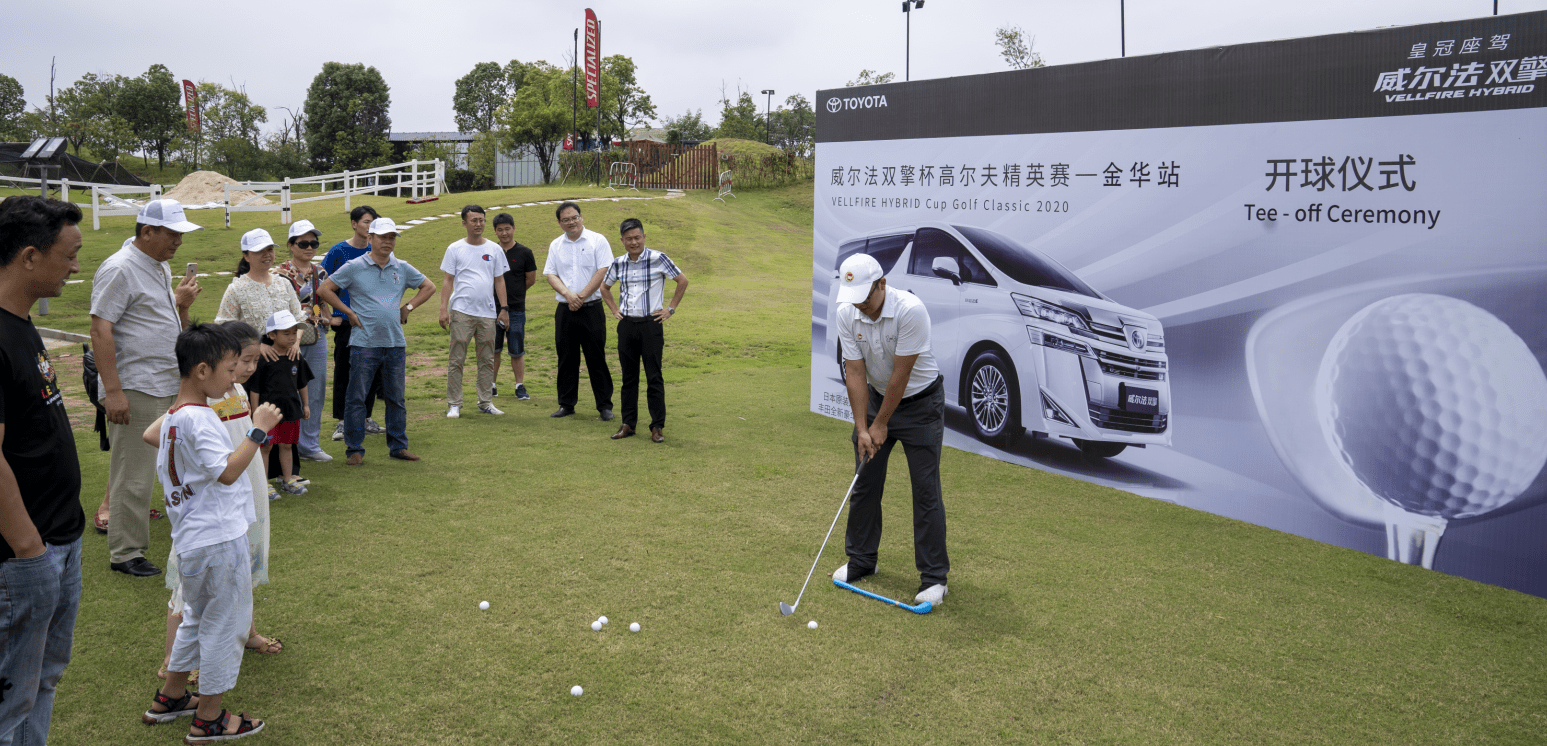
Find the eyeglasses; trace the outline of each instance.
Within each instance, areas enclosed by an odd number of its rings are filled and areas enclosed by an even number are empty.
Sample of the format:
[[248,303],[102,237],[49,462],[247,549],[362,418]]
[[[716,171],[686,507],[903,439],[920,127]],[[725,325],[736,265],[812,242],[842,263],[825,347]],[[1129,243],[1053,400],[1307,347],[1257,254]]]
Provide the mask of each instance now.
[[315,249],[320,246],[320,242],[315,240],[304,240],[295,242],[295,246],[302,249]]
[[570,224],[578,222],[582,219],[577,215],[569,217],[562,218],[558,221],[562,224]]

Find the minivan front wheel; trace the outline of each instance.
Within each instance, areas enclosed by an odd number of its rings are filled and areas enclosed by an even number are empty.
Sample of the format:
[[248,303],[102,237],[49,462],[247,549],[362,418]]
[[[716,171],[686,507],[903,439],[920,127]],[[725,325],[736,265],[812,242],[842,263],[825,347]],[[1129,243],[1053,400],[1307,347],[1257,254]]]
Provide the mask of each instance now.
[[1019,430],[1017,393],[1013,384],[1013,371],[998,351],[988,350],[977,355],[969,367],[967,378],[967,407],[979,439],[990,444],[1007,445],[1010,435]]

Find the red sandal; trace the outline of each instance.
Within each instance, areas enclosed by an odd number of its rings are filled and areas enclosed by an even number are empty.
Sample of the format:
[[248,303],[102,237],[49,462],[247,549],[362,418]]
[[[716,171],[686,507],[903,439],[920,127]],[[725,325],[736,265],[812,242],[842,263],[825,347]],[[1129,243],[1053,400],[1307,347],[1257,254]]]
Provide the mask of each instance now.
[[229,712],[223,709],[216,719],[206,721],[195,715],[191,727],[203,731],[204,735],[196,736],[191,733],[185,737],[184,742],[188,746],[240,739],[261,731],[266,725],[265,721],[254,721],[242,713],[237,716],[240,720],[240,726],[235,733],[226,733],[224,727]]

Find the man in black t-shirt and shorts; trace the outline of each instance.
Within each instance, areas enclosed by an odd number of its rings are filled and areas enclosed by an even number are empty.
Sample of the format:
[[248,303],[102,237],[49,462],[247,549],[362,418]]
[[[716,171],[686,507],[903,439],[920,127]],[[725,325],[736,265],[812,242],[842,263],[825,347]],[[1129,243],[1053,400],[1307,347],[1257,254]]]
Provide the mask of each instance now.
[[502,212],[493,219],[493,226],[500,248],[504,251],[510,268],[508,273],[494,281],[506,283],[506,301],[509,311],[510,324],[507,331],[496,336],[495,370],[496,396],[499,367],[499,354],[507,339],[516,386],[515,395],[520,400],[531,399],[524,385],[525,362],[524,357],[525,301],[527,290],[535,283],[537,268],[532,250],[516,241],[514,237],[515,228],[512,216]]
[[0,203],[0,456],[0,609],[0,730],[0,742],[47,743],[56,685],[69,661],[81,589],[80,555],[84,516],[79,499],[81,478],[77,451],[55,372],[29,313],[37,299],[61,296],[67,277],[80,270],[77,256],[81,246],[80,209],[69,203],[32,196],[12,196]]

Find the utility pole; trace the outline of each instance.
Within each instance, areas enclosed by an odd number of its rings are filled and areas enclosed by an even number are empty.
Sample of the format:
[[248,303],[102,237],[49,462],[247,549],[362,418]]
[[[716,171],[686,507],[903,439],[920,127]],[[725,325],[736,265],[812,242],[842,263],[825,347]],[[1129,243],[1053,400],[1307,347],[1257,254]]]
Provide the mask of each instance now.
[[903,0],[902,5],[902,9],[907,19],[906,23],[905,42],[905,82],[911,79],[910,65],[911,49],[911,9],[921,9],[924,4],[924,0]]

